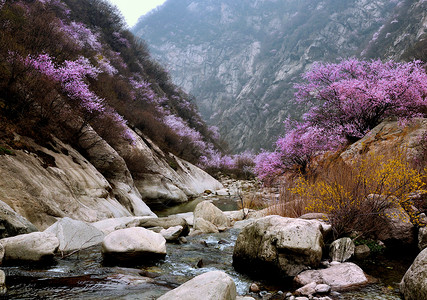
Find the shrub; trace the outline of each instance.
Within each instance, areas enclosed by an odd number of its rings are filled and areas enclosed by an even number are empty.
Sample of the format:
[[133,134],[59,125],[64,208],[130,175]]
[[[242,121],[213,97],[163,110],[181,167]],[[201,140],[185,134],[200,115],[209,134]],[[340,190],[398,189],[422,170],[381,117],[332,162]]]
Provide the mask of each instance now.
[[361,162],[350,166],[339,164],[326,170],[316,178],[305,179],[301,177],[291,191],[295,194],[300,196],[307,201],[306,211],[311,212],[319,212],[326,213],[332,226],[335,237],[347,235],[354,231],[359,231],[367,235],[375,231],[379,225],[378,218],[383,218],[386,208],[395,207],[403,211],[402,205],[406,207],[410,200],[411,194],[422,189],[425,185],[423,181],[424,175],[411,167],[403,158],[403,154],[399,154],[395,157],[387,159],[380,155],[371,155],[361,160]]

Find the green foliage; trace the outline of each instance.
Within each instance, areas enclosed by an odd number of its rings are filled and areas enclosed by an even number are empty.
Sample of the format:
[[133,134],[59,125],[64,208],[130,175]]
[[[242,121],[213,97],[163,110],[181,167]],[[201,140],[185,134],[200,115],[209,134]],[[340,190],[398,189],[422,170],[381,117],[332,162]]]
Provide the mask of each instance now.
[[1,146],[0,147],[0,155],[15,155],[13,151],[8,149]]
[[360,238],[362,239],[356,239],[353,241],[356,246],[361,245],[367,245],[369,248],[371,252],[371,254],[380,254],[384,252],[385,248],[385,246],[377,241],[370,239],[366,239]]

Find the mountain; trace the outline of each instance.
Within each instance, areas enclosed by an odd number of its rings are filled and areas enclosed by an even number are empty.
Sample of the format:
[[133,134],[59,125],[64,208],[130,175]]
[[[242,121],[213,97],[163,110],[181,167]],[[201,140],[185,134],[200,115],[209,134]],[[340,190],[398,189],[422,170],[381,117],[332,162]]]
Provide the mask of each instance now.
[[288,116],[298,117],[304,109],[293,104],[293,85],[301,80],[300,75],[316,61],[337,62],[340,58],[355,57],[402,59],[409,48],[424,50],[417,42],[425,36],[425,21],[426,1],[352,0],[347,1],[333,0],[243,0],[239,1],[219,0],[169,0],[157,10],[141,18],[132,31],[147,41],[153,55],[167,67],[175,83],[194,96],[201,113],[208,123],[219,127],[221,135],[235,152],[250,149],[270,148],[278,135],[283,134],[283,122]]
[[186,202],[206,189],[215,190],[223,187],[218,181],[191,163],[197,163],[206,148],[215,149],[215,135],[202,120],[190,96],[170,81],[168,73],[151,57],[145,44],[136,39],[126,28],[122,19],[115,7],[102,0],[19,0],[15,1],[0,1],[0,138],[0,206],[21,215],[41,230],[55,222],[57,218],[68,217],[90,222],[113,217],[154,215],[149,206]]

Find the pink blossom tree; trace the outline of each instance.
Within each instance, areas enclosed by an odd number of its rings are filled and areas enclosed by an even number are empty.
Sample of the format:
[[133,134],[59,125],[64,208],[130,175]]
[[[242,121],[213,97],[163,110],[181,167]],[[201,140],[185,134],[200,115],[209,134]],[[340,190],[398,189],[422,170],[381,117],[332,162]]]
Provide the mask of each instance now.
[[427,75],[423,69],[420,61],[401,63],[390,61],[384,63],[378,60],[367,62],[352,58],[337,64],[325,64],[317,63],[313,65],[312,69],[303,75],[304,83],[295,85],[298,90],[296,94],[296,101],[305,105],[309,104],[312,108],[302,117],[307,127],[314,126],[345,137],[350,142],[361,138],[370,130],[386,118],[391,116],[395,116],[406,119],[423,115],[426,108],[427,86]]
[[275,152],[262,152],[256,159],[256,172],[261,179],[270,179],[285,170],[296,166],[299,171],[304,174],[313,156],[332,150],[336,150],[342,145],[359,139],[386,118],[394,116],[404,120],[425,115],[427,104],[427,76],[420,61],[401,63],[390,61],[384,63],[378,60],[367,62],[352,58],[336,64],[329,64],[315,63],[311,69],[303,75],[304,83],[294,85],[297,89],[295,96],[297,102],[310,107],[308,112],[304,114],[301,122],[288,123],[286,136],[277,139]]

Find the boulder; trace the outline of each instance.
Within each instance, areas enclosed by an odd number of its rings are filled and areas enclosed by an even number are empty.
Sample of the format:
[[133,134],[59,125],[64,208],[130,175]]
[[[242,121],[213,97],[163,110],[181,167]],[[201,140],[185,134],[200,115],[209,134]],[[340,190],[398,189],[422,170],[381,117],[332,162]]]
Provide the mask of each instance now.
[[410,267],[405,274],[400,284],[400,291],[403,295],[405,300],[410,300],[427,299],[427,249],[420,252]]
[[330,250],[329,254],[333,262],[334,261],[343,262],[348,260],[349,259],[353,256],[355,250],[355,246],[353,242],[350,238],[340,238],[342,239],[335,240],[330,246]]
[[233,266],[238,270],[262,276],[294,276],[303,270],[319,265],[322,255],[323,238],[320,223],[316,221],[288,218],[277,216],[268,216],[249,223],[243,228],[238,236],[233,253]]
[[184,236],[188,235],[188,234],[190,230],[189,226],[187,222],[184,218],[176,216],[168,216],[170,217],[154,218],[147,218],[139,219],[138,224],[137,226],[142,227],[148,228],[153,227],[161,227],[165,229],[167,229],[171,227],[182,226],[183,228],[181,235]]
[[194,219],[201,218],[207,221],[208,221],[218,227],[219,230],[224,230],[229,227],[231,226],[230,221],[228,217],[219,209],[209,201],[203,201],[197,205],[193,213],[194,213]]
[[421,227],[420,229],[419,227],[418,238],[418,247],[420,251],[421,251],[426,248],[427,248],[427,227]]
[[298,295],[308,296],[312,295],[316,292],[315,288],[316,290],[317,283],[315,282],[311,282],[296,290],[295,293]]
[[302,272],[295,277],[294,280],[296,283],[303,286],[312,282],[316,282],[318,284],[326,284],[330,286],[332,290],[339,291],[362,285],[368,283],[368,280],[362,269],[353,263],[347,262],[345,263],[340,263],[334,264],[329,267],[325,269],[315,270],[307,270]]
[[141,227],[133,227],[124,229],[117,230],[107,235],[102,242],[102,253],[106,262],[142,262],[142,263],[150,261],[154,259],[162,258],[166,256],[166,240],[162,235]]
[[37,262],[53,258],[54,254],[59,246],[59,240],[52,234],[41,232],[32,232],[34,233],[25,234],[0,240],[0,242],[3,246],[5,251],[4,258],[4,262],[15,261],[22,261]]
[[144,216],[146,217],[138,217],[128,216],[130,217],[110,218],[106,219],[96,222],[90,224],[95,227],[101,231],[105,234],[108,234],[116,230],[127,228],[136,227],[140,224],[140,220],[148,218],[152,219],[152,217]]
[[8,205],[4,202],[0,200],[0,238],[4,238],[38,231],[38,230],[33,224],[23,217],[17,213]]
[[157,299],[160,300],[201,300],[199,299],[208,300],[236,300],[236,287],[232,278],[222,271],[212,271],[197,276],[175,289],[170,291]]
[[57,237],[59,241],[59,251],[63,252],[67,252],[87,248],[99,244],[103,241],[105,234],[101,231],[95,227],[82,221],[74,220],[70,218],[66,217],[61,219],[51,226],[44,231],[45,233],[49,233]]
[[194,222],[194,228],[197,232],[197,230],[203,233],[215,233],[219,232],[218,228],[215,225],[208,221],[204,219],[200,218],[196,218]]
[[400,207],[392,207],[384,210],[384,217],[381,224],[377,227],[380,229],[376,231],[376,235],[379,240],[384,242],[387,245],[410,245],[414,243],[415,237],[415,230],[414,226],[411,222],[409,215]]
[[179,237],[182,235],[183,227],[184,226],[179,225],[177,226],[167,228],[169,229],[164,229],[160,230],[160,234],[168,241],[178,241]]
[[175,215],[171,215],[174,216],[180,217],[185,219],[189,226],[193,226],[194,224],[194,216],[193,212],[188,212],[184,213],[180,213]]
[[361,139],[351,145],[340,155],[344,162],[348,163],[360,161],[364,157],[366,157],[380,153],[386,156],[389,155],[395,155],[397,150],[404,153],[409,161],[413,161],[419,157],[423,150],[420,141],[427,129],[427,119],[423,118],[415,118],[404,127],[397,119],[389,119],[385,120],[374,128]]
[[325,284],[317,284],[315,288],[315,292],[321,294],[325,294],[330,292],[331,288],[329,285]]
[[367,245],[364,244],[356,246],[354,252],[355,258],[360,260],[363,259],[367,258],[370,254],[370,249]]

